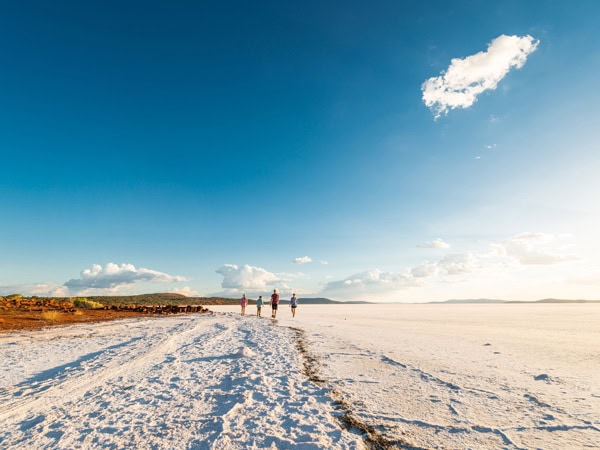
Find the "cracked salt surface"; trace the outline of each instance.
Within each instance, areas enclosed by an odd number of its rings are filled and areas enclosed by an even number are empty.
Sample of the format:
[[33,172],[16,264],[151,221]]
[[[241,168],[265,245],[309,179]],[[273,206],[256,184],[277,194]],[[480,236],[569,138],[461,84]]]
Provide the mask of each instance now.
[[264,448],[337,449],[382,448],[600,448],[600,305],[300,305],[296,319],[283,309],[276,320],[239,315],[238,307],[213,307],[217,314],[131,320],[0,335],[0,448],[150,448],[223,449]]

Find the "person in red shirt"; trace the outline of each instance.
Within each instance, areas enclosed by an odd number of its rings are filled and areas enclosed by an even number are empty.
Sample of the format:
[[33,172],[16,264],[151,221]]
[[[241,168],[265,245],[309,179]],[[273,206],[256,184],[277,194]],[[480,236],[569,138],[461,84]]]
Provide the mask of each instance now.
[[279,300],[279,294],[278,294],[276,289],[274,289],[273,293],[271,296],[272,318],[276,317]]

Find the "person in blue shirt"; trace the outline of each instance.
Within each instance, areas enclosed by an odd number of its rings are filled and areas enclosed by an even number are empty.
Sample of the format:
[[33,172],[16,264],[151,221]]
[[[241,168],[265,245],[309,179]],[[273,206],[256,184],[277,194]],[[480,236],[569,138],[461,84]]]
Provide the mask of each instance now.
[[296,309],[298,304],[298,300],[295,293],[294,292],[290,300],[290,305],[293,318],[294,316],[295,318]]
[[260,317],[261,317],[261,312],[263,304],[263,301],[262,296],[259,296],[256,303],[257,307],[257,316]]

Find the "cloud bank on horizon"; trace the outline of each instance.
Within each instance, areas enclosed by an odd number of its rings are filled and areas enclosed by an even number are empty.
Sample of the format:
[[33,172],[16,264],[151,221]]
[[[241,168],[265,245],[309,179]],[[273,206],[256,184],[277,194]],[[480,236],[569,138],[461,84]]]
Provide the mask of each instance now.
[[[344,278],[323,283],[319,289],[307,290],[290,286],[290,280],[306,278],[304,274],[274,273],[264,268],[250,265],[225,264],[215,271],[223,277],[221,284],[222,292],[208,294],[213,295],[235,296],[244,292],[251,296],[264,295],[276,288],[285,295],[294,291],[300,294],[322,296],[338,299],[354,299],[379,300],[393,296],[406,289],[427,287],[435,283],[450,283],[467,280],[468,275],[489,271],[496,273],[522,267],[555,265],[580,259],[568,252],[569,246],[565,244],[572,236],[546,233],[524,232],[495,243],[489,243],[487,252],[474,253],[467,251],[460,253],[449,253],[436,260],[428,260],[397,273],[376,268],[367,269]],[[190,281],[184,277],[145,268],[137,268],[131,264],[107,263],[104,267],[95,263],[92,268],[81,271],[79,278],[71,279],[59,286],[46,283],[6,286],[0,286],[0,294],[21,293],[28,295],[46,295],[55,296],[120,294],[124,288],[144,282],[169,284]],[[416,246],[420,248],[448,249],[450,245],[438,238]],[[170,291],[190,296],[203,296],[191,286],[173,287]]]
[[434,114],[436,120],[450,110],[458,108],[468,108],[476,102],[479,95],[488,90],[495,90],[499,82],[514,68],[519,69],[523,67],[529,55],[536,50],[540,41],[528,35],[522,37],[501,35],[490,42],[486,50],[464,58],[453,58],[448,68],[439,76],[427,79],[421,86],[423,102]]
[[75,289],[114,289],[124,285],[130,285],[142,281],[170,283],[188,281],[185,277],[171,275],[161,272],[144,268],[137,268],[131,264],[116,264],[111,262],[106,264],[103,268],[100,264],[94,264],[92,268],[83,270],[80,274],[80,278],[67,280],[63,285],[70,290]]
[[[309,295],[323,296],[338,299],[354,299],[381,300],[382,296],[389,295],[411,288],[421,288],[436,283],[452,283],[465,280],[472,274],[487,271],[495,272],[522,267],[550,265],[576,260],[577,258],[566,253],[567,247],[561,243],[571,236],[545,233],[524,232],[498,242],[488,244],[487,251],[476,253],[468,251],[460,253],[449,253],[434,261],[427,260],[398,273],[375,268],[367,269],[344,278],[327,282],[320,289],[305,293]],[[243,291],[250,295],[263,295],[275,287],[286,293],[292,290],[288,284],[292,275],[278,275],[263,268],[248,265],[240,266],[227,264],[216,271],[224,277],[221,285],[225,290],[224,294],[237,294]],[[416,246],[420,248],[448,249],[450,245],[439,238]]]
[[[367,269],[344,278],[323,283],[319,289],[299,289],[289,284],[292,280],[307,277],[301,273],[274,273],[264,268],[250,265],[225,264],[215,271],[223,277],[221,284],[223,291],[207,295],[237,296],[243,292],[251,296],[265,295],[276,287],[284,296],[293,291],[305,295],[323,296],[338,299],[356,299],[377,300],[396,295],[405,289],[426,287],[436,283],[450,283],[467,280],[469,275],[489,271],[496,273],[521,267],[554,265],[580,259],[569,253],[569,247],[566,243],[572,236],[546,233],[524,232],[498,242],[488,244],[486,252],[475,253],[467,251],[460,253],[448,253],[436,260],[426,260],[401,272],[384,271],[378,268]],[[22,285],[0,286],[0,294],[23,293],[27,295],[46,295],[53,296],[122,294],[124,288],[146,282],[169,284],[191,281],[184,277],[128,264],[108,263],[104,266],[95,263],[92,268],[81,271],[79,278],[70,279],[62,285],[43,283]],[[446,250],[451,246],[439,238],[417,245],[417,247]],[[174,287],[169,291],[190,296],[203,296],[196,289],[188,285],[180,287]],[[297,258],[305,260],[310,257]]]
[[[553,265],[580,259],[566,253],[567,248],[560,242],[569,238],[569,235],[558,235],[547,233],[524,232],[496,243],[489,243],[488,252],[478,254],[469,252],[449,254],[436,261],[426,261],[401,273],[386,272],[378,269],[371,269],[360,272],[341,280],[331,281],[325,285],[320,294],[337,298],[355,298],[359,296],[363,299],[369,300],[380,299],[379,296],[410,288],[423,287],[435,282],[453,282],[459,277],[491,269],[495,273],[517,267]],[[426,248],[446,248],[430,246]],[[437,239],[431,243],[441,240]]]
[[556,235],[545,233],[538,233],[524,232],[502,241],[498,244],[491,244],[490,246],[492,253],[501,256],[505,256],[513,259],[524,265],[549,265],[579,259],[575,256],[561,253],[552,247],[553,245],[562,238],[570,237],[567,235]]

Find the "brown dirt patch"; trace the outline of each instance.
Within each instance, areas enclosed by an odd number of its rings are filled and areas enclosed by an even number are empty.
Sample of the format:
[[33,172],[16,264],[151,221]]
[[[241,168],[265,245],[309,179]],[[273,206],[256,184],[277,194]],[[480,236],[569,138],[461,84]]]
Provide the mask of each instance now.
[[74,312],[60,311],[51,320],[43,318],[43,311],[27,311],[12,309],[0,310],[0,333],[10,331],[35,329],[80,323],[96,322],[137,317],[154,317],[147,314],[125,311],[103,310],[78,310]]

